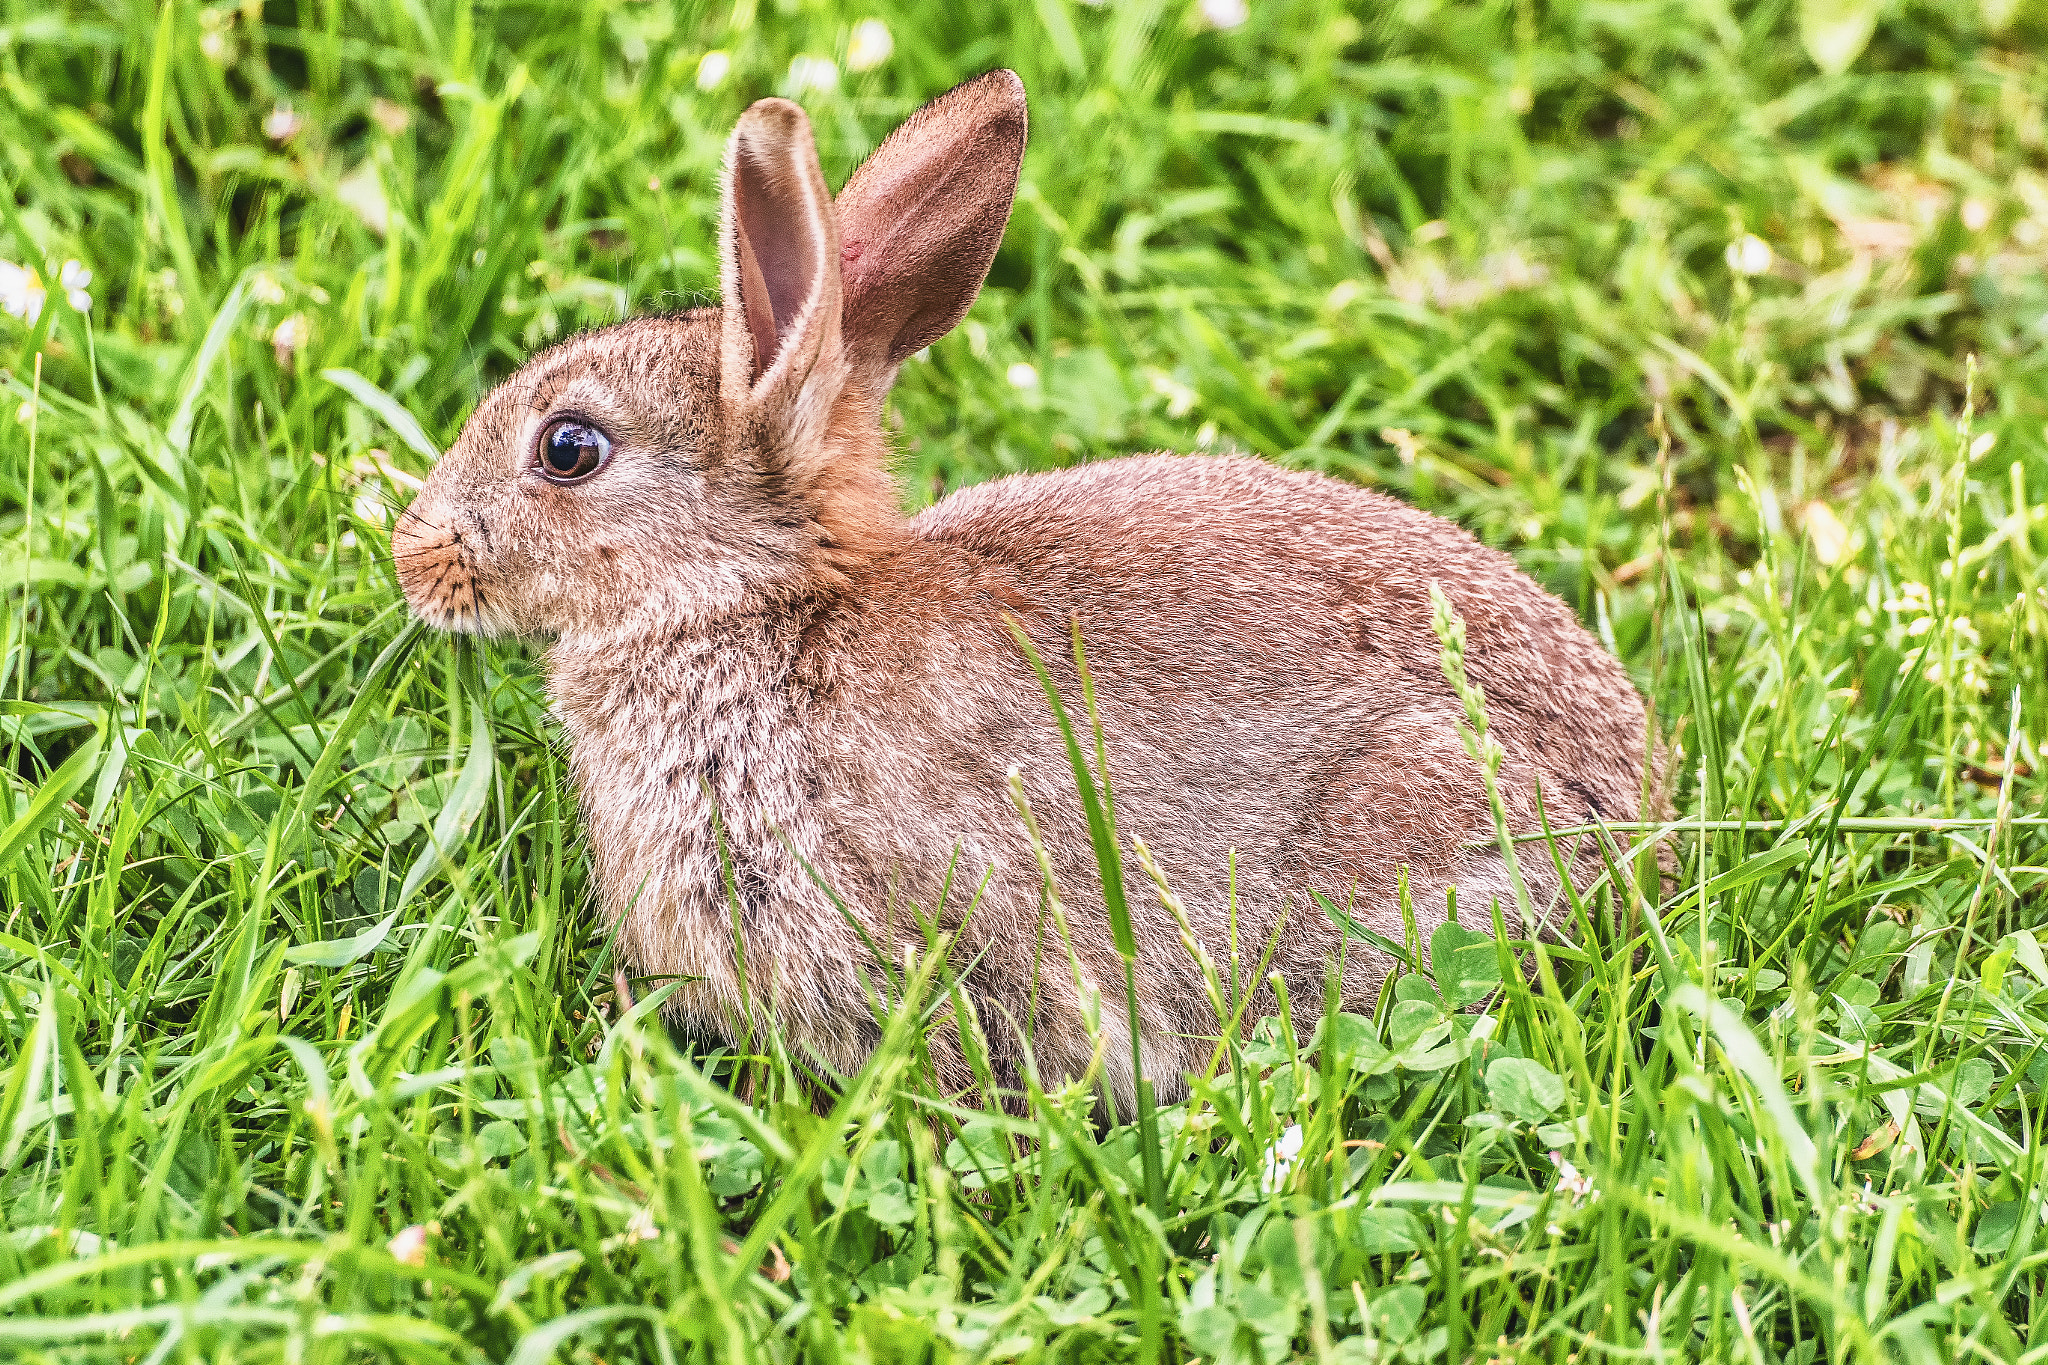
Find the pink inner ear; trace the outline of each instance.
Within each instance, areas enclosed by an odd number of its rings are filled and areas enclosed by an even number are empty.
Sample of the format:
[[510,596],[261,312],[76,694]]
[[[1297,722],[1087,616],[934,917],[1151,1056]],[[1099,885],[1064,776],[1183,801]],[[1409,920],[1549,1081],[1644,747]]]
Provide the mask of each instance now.
[[784,148],[757,148],[749,142],[741,145],[734,169],[734,189],[742,290],[748,324],[755,343],[756,377],[772,366],[801,311],[817,290],[819,253],[818,229],[812,206],[806,202],[802,176]]
[[748,326],[753,341],[755,360],[752,377],[757,378],[767,367],[778,350],[775,321],[760,267],[747,235],[743,231],[737,235],[742,297]]

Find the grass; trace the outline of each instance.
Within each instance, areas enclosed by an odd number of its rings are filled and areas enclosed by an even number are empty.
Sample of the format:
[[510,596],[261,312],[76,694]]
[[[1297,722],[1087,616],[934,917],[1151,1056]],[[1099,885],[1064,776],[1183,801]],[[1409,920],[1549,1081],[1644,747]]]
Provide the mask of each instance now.
[[[50,283],[35,323],[0,315],[0,570],[6,805],[0,812],[0,1343],[20,1361],[1141,1361],[2048,1360],[2042,1165],[2048,1031],[2043,754],[2048,734],[2048,71],[2040,6],[1883,6],[1868,46],[1823,74],[1805,54],[1826,5],[1259,3],[1229,32],[1181,6],[881,4],[894,50],[861,73],[846,60],[862,8],[789,3],[28,4],[0,0],[0,251]],[[1393,490],[1504,547],[1594,625],[1636,672],[1678,754],[1671,882],[1611,881],[1518,973],[1513,906],[1412,940],[1371,1018],[1300,999],[1240,1041],[1151,1127],[1102,1127],[1085,1084],[1033,1095],[1020,1117],[951,1103],[923,1072],[917,1011],[898,1012],[869,1066],[816,1092],[772,1037],[729,1052],[682,1049],[616,986],[530,654],[464,650],[408,626],[382,549],[391,511],[487,384],[571,328],[710,295],[718,149],[744,103],[800,80],[835,184],[917,102],[992,64],[1018,68],[1033,96],[1025,184],[986,295],[896,390],[905,496],[1137,448],[1232,448]],[[67,304],[56,271],[72,258],[93,270],[88,313]],[[1130,895],[1162,893],[1123,831]],[[936,955],[910,967],[927,997],[946,990]]]

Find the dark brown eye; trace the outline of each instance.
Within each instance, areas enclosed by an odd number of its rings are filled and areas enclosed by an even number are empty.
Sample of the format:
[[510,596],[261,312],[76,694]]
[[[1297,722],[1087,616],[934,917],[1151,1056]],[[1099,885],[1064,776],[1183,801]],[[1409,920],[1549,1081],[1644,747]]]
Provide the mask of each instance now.
[[609,439],[594,426],[578,420],[558,420],[546,425],[541,434],[535,465],[544,476],[555,482],[566,483],[580,482],[594,474],[607,462],[611,449]]

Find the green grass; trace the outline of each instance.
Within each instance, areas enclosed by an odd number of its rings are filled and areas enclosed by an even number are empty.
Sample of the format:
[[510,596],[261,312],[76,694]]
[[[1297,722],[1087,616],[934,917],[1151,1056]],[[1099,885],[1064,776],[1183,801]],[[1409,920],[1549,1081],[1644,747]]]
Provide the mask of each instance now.
[[[530,3],[0,4],[0,260],[93,269],[89,319],[54,285],[34,327],[0,314],[0,697],[7,789],[0,815],[0,1357],[35,1361],[1145,1361],[2048,1360],[2042,1126],[2048,1119],[2048,783],[2048,62],[2048,9],[1888,4],[1853,65],[1823,75],[1802,48],[1798,6],[1634,2],[1388,7],[1254,0],[1244,27],[1212,32],[1191,6]],[[969,322],[907,369],[894,401],[908,502],[993,475],[1152,447],[1232,447],[1392,490],[1475,529],[1577,607],[1635,671],[1678,755],[1671,881],[1613,880],[1490,996],[1519,939],[1474,910],[1409,953],[1369,1019],[1303,999],[1228,1049],[1153,1131],[1099,1127],[1086,1085],[1032,1095],[1022,1118],[949,1103],[924,1075],[917,1013],[894,1016],[869,1067],[815,1090],[771,1037],[743,1053],[681,1050],[614,979],[531,655],[408,630],[383,549],[391,509],[483,390],[532,348],[579,326],[711,296],[718,152],[744,103],[786,87],[797,55],[841,61],[838,84],[804,93],[834,183],[914,105],[970,73],[1010,64],[1031,90],[1033,139],[1006,244]],[[843,68],[854,23],[879,11],[895,50],[868,72]],[[1736,274],[1746,234],[1770,246],[1768,270]],[[1126,836],[1130,894],[1156,894]]]

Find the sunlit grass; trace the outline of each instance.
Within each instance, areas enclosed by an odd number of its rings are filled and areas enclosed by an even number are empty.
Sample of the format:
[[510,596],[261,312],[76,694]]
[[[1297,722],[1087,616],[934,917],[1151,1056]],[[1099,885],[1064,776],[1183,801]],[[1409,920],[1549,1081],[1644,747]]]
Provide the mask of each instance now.
[[[0,1344],[21,1360],[1265,1360],[2048,1360],[2040,1170],[2048,1055],[2043,744],[2048,741],[2048,83],[2037,13],[1991,34],[1976,11],[1890,10],[1853,67],[1819,75],[1790,12],[1633,4],[1369,11],[1327,3],[1229,5],[819,6],[35,6],[0,1],[0,261],[1,566],[0,737],[10,758],[0,834]],[[943,957],[911,963],[876,1056],[854,1077],[828,1077],[769,1037],[722,1052],[668,1038],[658,985],[621,980],[591,908],[572,797],[530,655],[463,648],[407,625],[385,555],[389,518],[486,385],[572,328],[709,297],[721,139],[752,97],[801,96],[833,182],[924,97],[998,63],[1021,71],[1033,100],[1025,183],[988,290],[962,328],[907,367],[892,407],[908,504],[985,477],[1149,448],[1232,448],[1393,490],[1505,547],[1607,639],[1651,697],[1675,758],[1666,873],[1625,858],[1536,946],[1510,904],[1394,945],[1405,963],[1368,1018],[1293,999],[1144,1125],[1106,1126],[1086,1080],[998,1107],[933,1090],[920,1042],[946,1019]],[[1170,897],[1130,828],[1110,840],[1129,897]],[[1085,699],[1065,697],[1088,761]]]

